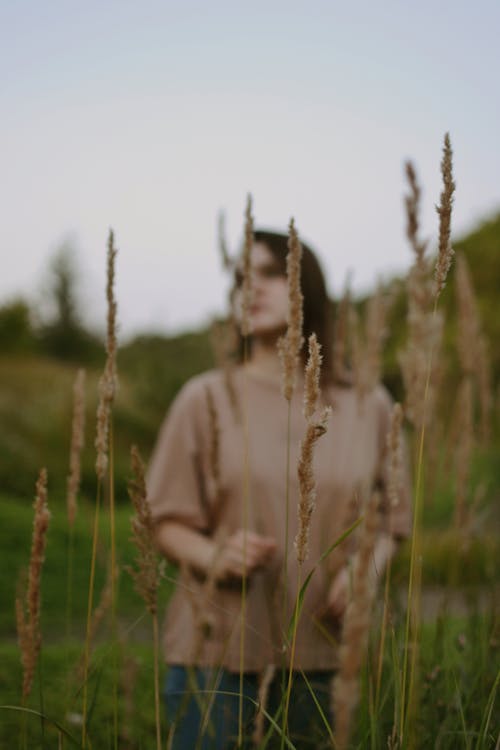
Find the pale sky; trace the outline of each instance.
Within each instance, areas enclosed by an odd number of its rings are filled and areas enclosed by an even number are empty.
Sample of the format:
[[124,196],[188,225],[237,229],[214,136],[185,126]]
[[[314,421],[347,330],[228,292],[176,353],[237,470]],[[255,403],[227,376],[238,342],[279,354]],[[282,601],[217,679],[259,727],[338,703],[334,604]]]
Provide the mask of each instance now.
[[500,206],[500,44],[500,3],[495,1],[343,2],[317,0],[243,3],[218,0],[69,2],[60,0],[20,0],[0,5],[1,118],[0,243],[3,252],[0,305],[18,294],[39,299],[50,256],[69,237],[77,245],[87,319],[97,325],[104,317],[105,249],[108,226],[114,227],[118,245],[117,292],[123,338],[146,328],[169,333],[205,323],[211,315],[224,311],[228,281],[220,268],[216,243],[217,210],[226,209],[229,242],[237,248],[241,234],[246,193],[253,193],[256,225],[283,231],[293,215],[301,235],[319,252],[331,293],[338,294],[350,269],[355,289],[367,289],[381,275],[407,270],[412,258],[404,238],[403,162],[412,157],[424,188],[423,225],[425,234],[435,238],[440,184],[439,166],[443,135],[449,129],[455,154],[456,198],[453,225],[458,236]]

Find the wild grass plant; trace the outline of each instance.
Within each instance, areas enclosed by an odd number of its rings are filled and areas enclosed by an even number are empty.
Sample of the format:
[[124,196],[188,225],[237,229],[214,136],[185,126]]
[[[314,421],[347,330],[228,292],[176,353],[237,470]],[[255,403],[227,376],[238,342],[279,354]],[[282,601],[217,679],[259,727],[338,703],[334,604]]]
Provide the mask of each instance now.
[[[498,539],[486,529],[494,514],[484,498],[493,495],[498,479],[487,460],[493,410],[488,387],[486,347],[465,266],[458,258],[457,287],[461,323],[458,347],[463,377],[456,403],[461,419],[450,427],[456,431],[455,478],[446,477],[446,452],[439,447],[434,483],[428,482],[426,437],[439,417],[439,344],[441,325],[438,303],[452,258],[450,240],[453,185],[450,142],[446,137],[442,162],[443,190],[440,207],[439,253],[434,275],[419,233],[419,188],[414,167],[408,164],[407,233],[415,258],[408,285],[409,307],[408,340],[400,358],[407,392],[404,406],[415,478],[415,505],[412,538],[386,570],[380,606],[375,605],[375,581],[371,575],[378,519],[378,494],[368,495],[362,519],[356,519],[359,547],[352,573],[352,598],[345,617],[338,674],[333,689],[334,727],[320,709],[318,748],[493,748],[500,742],[499,677],[500,630],[497,605]],[[161,573],[153,551],[151,520],[148,516],[142,466],[136,451],[130,489],[135,511],[132,543],[128,527],[131,510],[115,508],[112,412],[116,389],[116,306],[113,283],[116,252],[112,232],[108,242],[108,316],[107,359],[99,387],[97,450],[97,491],[95,500],[76,503],[82,430],[74,416],[67,521],[55,510],[53,536],[46,539],[47,521],[44,474],[40,476],[27,591],[17,608],[23,671],[14,642],[2,645],[0,673],[2,696],[0,745],[32,748],[160,748],[170,729],[161,725],[159,692],[158,611],[174,585],[169,571]],[[347,351],[355,361],[360,399],[378,379],[384,308],[379,295],[368,308],[364,337],[349,343],[347,332],[355,333],[347,297],[338,322],[335,361],[343,376]],[[298,471],[301,480],[300,531],[295,544],[299,562],[306,560],[308,525],[314,521],[314,479],[311,448],[325,428],[326,415],[317,415],[320,352],[311,340],[305,411],[309,426]],[[255,736],[258,748],[272,747],[267,727],[273,726],[279,745],[299,749],[288,736],[287,717],[295,672],[288,672],[279,715],[270,717],[265,708],[265,692],[271,678],[268,668],[255,713],[267,718]],[[390,461],[389,501],[397,504],[401,453],[399,438],[403,410],[396,408],[388,441]],[[426,586],[430,581],[462,587],[462,607],[457,616],[455,594],[446,591],[435,613],[426,612]],[[293,667],[293,645],[300,622],[301,604],[308,579],[300,580],[289,632],[282,634]],[[140,605],[123,575],[118,602],[117,581],[121,563],[129,563],[145,605]],[[213,480],[217,484],[217,413],[213,415]],[[5,500],[5,516],[21,539],[20,519]],[[34,673],[44,625],[47,631],[42,670]],[[243,691],[240,683],[240,715],[237,747],[247,742],[242,719]],[[249,202],[246,228],[248,252],[251,245],[251,206]],[[152,616],[153,637],[147,636],[146,611]],[[244,287],[244,311],[248,309],[252,289]],[[243,577],[241,618],[245,621],[245,582]],[[291,300],[289,330],[300,311],[293,311]],[[7,634],[13,636],[13,625],[4,614]],[[66,564],[69,584],[58,581]],[[244,503],[242,524],[248,527],[248,512]],[[147,645],[130,642],[140,633]],[[246,650],[242,627],[241,664]],[[43,581],[40,574],[43,557],[47,558]],[[248,487],[248,459],[243,480]],[[293,334],[301,341],[300,325]],[[424,495],[432,485],[432,500]]]

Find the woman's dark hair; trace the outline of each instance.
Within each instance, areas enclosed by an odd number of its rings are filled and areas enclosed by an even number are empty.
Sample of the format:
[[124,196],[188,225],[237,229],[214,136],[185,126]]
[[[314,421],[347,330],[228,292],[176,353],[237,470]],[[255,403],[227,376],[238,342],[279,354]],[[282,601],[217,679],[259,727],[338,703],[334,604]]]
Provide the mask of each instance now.
[[[332,345],[332,328],[331,324],[332,312],[331,303],[327,294],[325,279],[322,270],[314,252],[305,243],[301,241],[303,252],[301,264],[301,288],[304,300],[303,305],[303,331],[304,343],[301,354],[304,365],[307,358],[307,342],[310,335],[314,332],[322,348],[323,361],[321,378],[324,385],[331,382],[333,378]],[[288,236],[283,234],[264,230],[255,230],[254,235],[254,242],[264,244],[269,250],[286,277],[286,260],[288,252]],[[242,360],[243,346],[243,337],[239,334],[238,349],[239,359]]]

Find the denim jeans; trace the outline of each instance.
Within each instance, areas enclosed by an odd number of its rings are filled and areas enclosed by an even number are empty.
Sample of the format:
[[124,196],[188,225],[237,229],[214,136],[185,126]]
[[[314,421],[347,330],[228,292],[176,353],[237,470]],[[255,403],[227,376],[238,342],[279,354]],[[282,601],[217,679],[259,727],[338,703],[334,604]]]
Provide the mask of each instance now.
[[[231,750],[237,746],[240,698],[240,675],[222,669],[190,668],[179,666],[170,666],[165,681],[164,696],[168,723],[172,741],[171,750]],[[315,702],[305,681],[300,673],[294,673],[293,683],[288,714],[288,735],[299,750],[304,748],[317,749],[328,746],[328,734]],[[242,747],[250,749],[254,717],[256,712],[258,677],[252,673],[245,673],[243,682],[242,721],[245,741]],[[329,688],[332,672],[308,672],[307,677],[315,696],[327,720],[331,723],[329,704]],[[283,674],[278,670],[270,688],[266,712],[276,717],[276,723],[281,726],[280,706],[283,692]],[[267,746],[268,750],[280,746],[279,732],[271,730],[271,738]],[[269,731],[269,721],[265,729]]]

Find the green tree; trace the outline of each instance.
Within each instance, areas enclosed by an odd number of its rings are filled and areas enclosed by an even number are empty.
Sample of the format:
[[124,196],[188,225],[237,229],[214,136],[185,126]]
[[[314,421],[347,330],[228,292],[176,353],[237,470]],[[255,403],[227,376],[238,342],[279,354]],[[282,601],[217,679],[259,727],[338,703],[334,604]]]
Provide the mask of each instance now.
[[76,252],[72,244],[67,241],[61,245],[52,258],[49,269],[48,299],[47,300],[50,311],[48,320],[40,326],[39,334],[42,350],[48,354],[59,359],[85,363],[97,361],[102,354],[102,344],[96,336],[86,329],[79,309],[78,296],[79,273],[76,258]]
[[26,301],[20,298],[18,298],[6,303],[0,307],[0,352],[5,353],[21,353],[30,352],[36,349],[36,339],[32,324],[30,307]]

